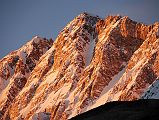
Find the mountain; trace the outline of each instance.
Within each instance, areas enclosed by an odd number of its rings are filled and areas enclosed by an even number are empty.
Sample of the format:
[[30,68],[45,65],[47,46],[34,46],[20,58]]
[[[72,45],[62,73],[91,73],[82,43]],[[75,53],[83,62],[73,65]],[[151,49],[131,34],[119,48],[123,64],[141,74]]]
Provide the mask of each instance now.
[[[131,101],[139,99],[149,99],[154,98],[154,95],[150,95],[150,91],[155,94],[155,98],[159,99],[158,85],[159,71],[159,53],[158,55],[159,47],[159,23],[157,22],[151,25],[147,25],[133,21],[128,16],[109,16],[104,19],[102,19],[97,16],[93,16],[87,13],[82,13],[75,18],[60,32],[55,41],[45,39],[36,36],[29,42],[18,50],[14,51],[2,59],[0,61],[0,119],[23,120],[29,120],[48,119],[57,120],[61,119],[63,120],[71,118],[79,114],[106,103],[106,102],[117,101]],[[151,86],[157,86],[154,88]]]
[[0,61],[0,111],[0,117],[2,117],[3,116],[5,112],[18,94],[23,88],[25,85],[31,73],[37,64],[39,60],[40,57],[52,46],[53,42],[51,39],[49,40],[35,36],[34,38],[19,49],[10,53],[10,54],[6,56],[2,59]]

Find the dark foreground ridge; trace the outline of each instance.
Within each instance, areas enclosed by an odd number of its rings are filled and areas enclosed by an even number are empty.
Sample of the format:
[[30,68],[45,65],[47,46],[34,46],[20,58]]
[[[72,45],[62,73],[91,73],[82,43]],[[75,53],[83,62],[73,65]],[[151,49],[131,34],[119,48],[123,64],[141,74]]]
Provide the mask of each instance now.
[[146,100],[128,101],[118,101],[107,103],[101,106],[84,113],[73,118],[70,120],[159,120],[159,100],[151,99],[152,100],[148,99],[150,100]]

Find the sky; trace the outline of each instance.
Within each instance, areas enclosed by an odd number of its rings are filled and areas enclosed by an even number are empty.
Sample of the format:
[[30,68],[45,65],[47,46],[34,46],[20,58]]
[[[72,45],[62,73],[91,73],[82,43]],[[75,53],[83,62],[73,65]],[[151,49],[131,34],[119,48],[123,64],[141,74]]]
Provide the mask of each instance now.
[[28,41],[32,39],[33,36],[37,35],[42,37],[51,38],[55,40],[58,34],[72,19],[78,15],[83,12],[87,12],[104,18],[109,15],[117,15],[117,14],[129,16],[133,20],[147,24],[151,24],[159,20],[159,0],[0,0],[0,59],[12,51],[18,49]]

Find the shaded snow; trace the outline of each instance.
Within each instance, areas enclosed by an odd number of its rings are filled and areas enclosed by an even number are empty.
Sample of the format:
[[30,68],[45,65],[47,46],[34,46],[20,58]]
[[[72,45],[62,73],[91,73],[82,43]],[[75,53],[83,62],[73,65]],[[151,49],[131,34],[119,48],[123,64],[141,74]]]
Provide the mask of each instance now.
[[150,85],[148,89],[146,89],[144,93],[141,97],[141,99],[159,99],[159,80],[155,80],[157,81],[154,81],[154,83]]
[[39,43],[40,39],[38,36],[35,36],[33,39],[33,40],[35,43]]
[[24,64],[26,64],[26,56],[27,56],[25,52],[23,50],[18,52],[18,56],[22,59]]
[[93,36],[90,36],[90,42],[88,46],[86,48],[86,54],[85,52],[86,56],[85,58],[86,60],[85,65],[88,66],[90,64],[93,54],[95,46],[95,39],[93,39]]

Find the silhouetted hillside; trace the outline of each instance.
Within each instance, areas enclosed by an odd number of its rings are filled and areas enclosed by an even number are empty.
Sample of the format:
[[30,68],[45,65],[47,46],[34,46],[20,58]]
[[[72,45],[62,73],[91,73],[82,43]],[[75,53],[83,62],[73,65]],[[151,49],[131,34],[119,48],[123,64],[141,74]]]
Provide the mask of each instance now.
[[77,116],[71,119],[72,120],[159,120],[159,100],[155,100],[154,99],[150,100],[146,100],[130,101],[118,101],[107,103],[106,104],[91,110],[87,112]]

